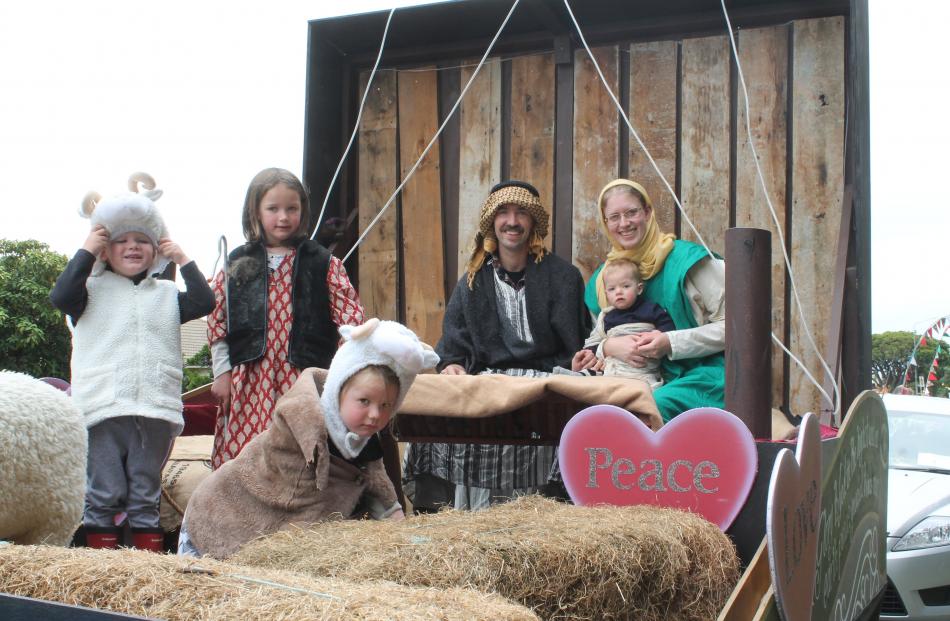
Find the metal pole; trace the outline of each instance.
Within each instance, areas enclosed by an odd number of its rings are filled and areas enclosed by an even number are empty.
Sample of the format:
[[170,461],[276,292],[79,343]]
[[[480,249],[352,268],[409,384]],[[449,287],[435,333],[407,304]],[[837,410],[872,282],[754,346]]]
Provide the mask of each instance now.
[[726,290],[725,350],[726,368],[725,409],[742,419],[756,439],[771,439],[772,381],[771,352],[771,235],[769,231],[751,228],[731,228],[725,232]]

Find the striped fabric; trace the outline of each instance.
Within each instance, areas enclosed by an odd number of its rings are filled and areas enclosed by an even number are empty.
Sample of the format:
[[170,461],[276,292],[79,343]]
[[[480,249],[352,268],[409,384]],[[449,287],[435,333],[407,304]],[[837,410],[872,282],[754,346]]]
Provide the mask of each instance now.
[[[406,459],[406,478],[411,479],[417,474],[429,474],[459,485],[505,491],[510,496],[514,490],[540,487],[548,482],[557,448],[553,446],[533,446],[454,444],[411,444]],[[497,310],[502,328],[501,338],[507,347],[520,358],[529,360],[533,347],[533,340],[528,323],[523,280],[512,282],[509,273],[500,270],[500,263],[494,261]],[[513,376],[544,377],[551,374],[531,369],[486,369],[480,374],[503,374]]]

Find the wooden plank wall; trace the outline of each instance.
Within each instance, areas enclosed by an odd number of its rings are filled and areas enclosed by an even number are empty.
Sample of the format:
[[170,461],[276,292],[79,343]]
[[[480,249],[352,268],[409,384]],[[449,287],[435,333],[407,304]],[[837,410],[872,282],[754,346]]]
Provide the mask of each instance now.
[[[501,180],[501,64],[496,58],[483,67],[460,106],[460,142],[458,244],[458,277],[463,274],[472,250],[471,243],[477,230],[477,223],[481,207],[491,188]],[[474,67],[462,67],[461,80],[464,88],[474,72]]]
[[[359,136],[358,220],[361,232],[366,230],[398,185],[399,177],[397,166],[396,71],[381,71],[376,75],[362,115]],[[392,205],[366,237],[358,251],[360,282],[359,293],[368,317],[395,320],[400,320],[398,286],[398,268],[397,207]],[[363,74],[361,82],[361,93],[365,91],[368,74]]]
[[[619,115],[585,50],[575,51],[573,154],[573,260],[586,281],[603,259],[609,246],[603,236],[597,199],[603,186],[617,177],[619,150]],[[595,58],[613,93],[618,93],[618,46],[592,49]]]
[[[751,114],[749,125],[765,183],[766,192],[759,181],[748,138],[745,107],[741,99],[737,108],[737,148],[735,218],[736,226],[761,228],[772,232],[772,331],[785,342],[785,271],[782,248],[774,220],[768,208],[770,201],[784,235],[786,191],[787,109],[788,26],[779,26],[771,28],[746,30],[740,33],[737,42],[749,98]],[[782,403],[786,368],[784,352],[777,345],[773,345],[773,403]]]
[[[677,160],[677,73],[679,50],[678,43],[671,41],[632,44],[629,49],[630,59],[630,103],[628,117],[665,179],[673,186],[676,182]],[[657,222],[662,231],[676,233],[677,208],[674,200],[636,139],[631,137],[629,141],[629,177],[638,181],[647,189],[654,206]],[[621,131],[630,131],[625,126]]]
[[[541,201],[550,217],[553,205],[554,172],[555,86],[553,56],[549,54],[520,56],[511,60],[510,167],[509,177],[531,182],[539,191]],[[550,218],[549,234],[545,240],[546,247],[550,250],[553,237],[553,218]]]
[[[727,226],[753,226],[773,231],[773,330],[818,378],[823,374],[787,292],[789,285],[767,196],[784,231],[806,320],[819,351],[826,351],[832,276],[840,220],[844,169],[844,17],[830,17],[740,31],[738,44],[752,111],[749,121],[766,189],[757,176],[747,135],[745,104],[726,35],[601,46],[592,50],[612,90],[621,97],[635,128],[707,245],[720,254]],[[405,189],[398,204],[359,251],[359,287],[368,315],[399,317],[433,345],[440,337],[442,312],[451,291],[444,291],[445,247],[458,248],[457,275],[463,275],[480,209],[490,187],[505,177],[523,179],[538,186],[544,207],[571,210],[557,216],[572,229],[558,233],[571,239],[572,260],[586,277],[603,259],[609,246],[600,228],[596,199],[603,185],[622,174],[643,182],[652,196],[660,228],[692,241],[697,237],[676,210],[672,196],[621,119],[584,49],[574,50],[572,116],[558,115],[558,77],[553,53],[544,51],[505,59],[493,58],[484,66],[459,109],[457,153],[432,151]],[[357,189],[361,230],[394,189],[436,129],[439,117],[439,73],[415,69],[379,72],[361,126]],[[773,358],[774,403],[798,414],[822,408],[817,392],[776,347]],[[458,162],[457,230],[443,231],[443,193],[439,173],[440,156]],[[565,133],[573,138],[571,196],[555,197],[557,138]],[[472,75],[474,60],[459,59],[462,87]],[[556,118],[570,119],[571,127],[558,128]]]
[[[436,142],[407,182],[402,192],[403,256],[402,260],[405,301],[405,322],[425,343],[437,342],[441,335],[445,305],[441,194],[439,169],[440,153]],[[434,69],[401,74],[398,81],[399,113],[399,142],[401,177],[405,178],[439,127],[437,73]]]
[[[805,318],[815,344],[813,349],[798,317],[797,307],[792,306],[790,349],[798,355],[818,381],[825,379],[814,350],[827,352],[826,338],[832,293],[831,289],[841,215],[844,177],[844,22],[843,17],[797,21],[792,26],[793,30],[792,163],[792,201],[791,260]],[[816,391],[799,368],[793,367],[790,375],[791,409],[796,412],[815,411],[821,406]]]
[[730,52],[727,37],[722,36],[686,40],[682,42],[681,151],[681,189],[680,200],[693,227],[684,222],[679,238],[691,241],[703,240],[709,248],[722,256],[724,249],[724,232],[729,225],[730,195]]

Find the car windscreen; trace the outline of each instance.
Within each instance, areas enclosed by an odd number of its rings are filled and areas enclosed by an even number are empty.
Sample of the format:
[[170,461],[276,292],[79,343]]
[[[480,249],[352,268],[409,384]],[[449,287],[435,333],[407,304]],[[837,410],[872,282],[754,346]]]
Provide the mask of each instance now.
[[890,410],[888,414],[889,440],[889,459],[891,468],[906,468],[942,471],[950,471],[950,416]]

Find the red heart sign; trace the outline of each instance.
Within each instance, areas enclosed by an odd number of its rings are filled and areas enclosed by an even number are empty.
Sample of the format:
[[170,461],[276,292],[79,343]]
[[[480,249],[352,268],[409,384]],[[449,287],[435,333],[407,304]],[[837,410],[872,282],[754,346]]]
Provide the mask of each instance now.
[[732,414],[716,408],[698,408],[680,414],[655,433],[636,417],[622,408],[608,405],[586,407],[565,425],[560,441],[559,460],[564,483],[572,500],[579,505],[609,504],[618,506],[644,504],[683,509],[698,513],[725,531],[734,520],[747,499],[756,473],[757,455],[754,439],[744,423]]

